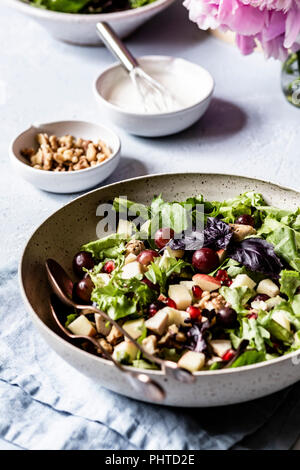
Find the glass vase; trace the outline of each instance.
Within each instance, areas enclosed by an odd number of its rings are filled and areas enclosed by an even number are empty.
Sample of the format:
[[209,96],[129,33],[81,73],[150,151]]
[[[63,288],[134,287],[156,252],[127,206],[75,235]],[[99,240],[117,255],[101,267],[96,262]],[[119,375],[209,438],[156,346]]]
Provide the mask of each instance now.
[[283,64],[282,68],[281,79],[281,84],[283,92],[288,102],[297,107],[300,108],[300,50],[297,52],[291,53]]

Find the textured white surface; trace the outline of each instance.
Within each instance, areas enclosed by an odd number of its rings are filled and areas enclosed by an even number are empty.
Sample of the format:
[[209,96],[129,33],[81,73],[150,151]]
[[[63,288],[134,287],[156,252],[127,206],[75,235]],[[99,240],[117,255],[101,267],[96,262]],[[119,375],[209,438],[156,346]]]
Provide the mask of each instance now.
[[[261,54],[244,57],[232,46],[221,42],[198,30],[196,26],[188,21],[186,10],[178,4],[152,20],[126,42],[135,55],[164,54],[182,57],[202,65],[212,73],[216,82],[215,96],[205,116],[189,130],[175,136],[157,139],[137,138],[115,128],[122,141],[122,160],[114,175],[107,182],[115,181],[144,174],[171,171],[215,171],[260,177],[300,189],[299,174],[299,123],[300,111],[285,102],[280,89],[280,64],[272,60],[267,63]],[[8,160],[8,146],[11,139],[19,132],[35,121],[46,121],[64,119],[84,119],[110,126],[109,121],[100,112],[92,91],[92,84],[97,75],[114,60],[104,48],[77,47],[54,41],[36,23],[5,8],[1,8],[0,23],[0,121],[1,125],[0,160],[1,213],[4,221],[1,225],[2,241],[0,250],[0,259],[20,256],[24,244],[34,227],[55,210],[70,200],[74,196],[64,196],[41,192],[22,180],[13,173]]]

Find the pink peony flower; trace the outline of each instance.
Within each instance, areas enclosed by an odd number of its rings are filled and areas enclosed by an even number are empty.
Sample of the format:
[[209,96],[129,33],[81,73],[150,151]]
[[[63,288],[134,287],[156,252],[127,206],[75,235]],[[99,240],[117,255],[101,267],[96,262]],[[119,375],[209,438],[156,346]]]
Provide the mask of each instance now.
[[283,60],[287,57],[289,50],[300,50],[300,38],[298,38],[300,31],[300,0],[185,0],[183,4],[189,11],[189,16],[192,21],[196,22],[199,27],[204,30],[218,28],[223,31],[229,30],[236,33],[236,41],[239,48],[243,54],[248,54],[252,53],[258,41],[261,44],[266,56],[277,58]]

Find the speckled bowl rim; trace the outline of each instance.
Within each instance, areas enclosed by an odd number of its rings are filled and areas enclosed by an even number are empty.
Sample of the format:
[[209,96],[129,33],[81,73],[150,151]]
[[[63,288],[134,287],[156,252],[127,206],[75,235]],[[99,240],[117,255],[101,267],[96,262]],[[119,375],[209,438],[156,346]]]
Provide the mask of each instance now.
[[207,73],[211,81],[211,85],[210,89],[205,96],[191,105],[186,106],[177,110],[167,112],[153,113],[138,113],[133,111],[129,111],[114,104],[107,100],[100,92],[97,85],[103,80],[104,76],[117,68],[123,67],[120,63],[116,62],[104,69],[94,80],[93,87],[93,91],[96,98],[100,103],[124,116],[131,116],[146,120],[154,118],[163,119],[178,116],[182,114],[187,114],[202,105],[206,101],[212,97],[215,87],[215,82],[213,77],[207,69],[196,63],[181,57],[176,57],[165,55],[152,55],[143,56],[137,57],[137,60],[148,60],[153,62],[156,60],[179,59],[196,67]]
[[[23,261],[27,247],[35,233],[54,215],[61,210],[83,198],[92,193],[98,192],[104,189],[113,188],[120,184],[134,182],[140,180],[164,176],[167,177],[180,177],[188,175],[193,175],[194,177],[209,176],[216,176],[237,177],[241,179],[250,179],[254,181],[266,184],[270,184],[281,189],[299,194],[300,198],[300,191],[290,186],[284,186],[274,182],[252,177],[242,176],[238,174],[231,173],[191,172],[176,172],[174,173],[159,173],[131,178],[107,185],[88,192],[74,199],[47,217],[39,226],[35,228],[28,240],[24,248],[18,269],[18,276],[21,293],[24,302],[30,312],[46,333],[51,334],[55,340],[66,346],[66,343],[70,348],[75,350],[84,357],[91,357],[91,354],[74,345],[56,333],[42,321],[31,305],[27,297],[24,287],[22,277],[22,271]],[[194,373],[196,377],[207,376],[213,376],[238,374],[240,372],[250,371],[254,369],[260,368],[290,360],[295,357],[299,356],[300,352],[299,350],[274,359],[250,365],[229,369],[225,369],[209,371],[199,371]],[[165,375],[162,370],[150,370],[132,367],[133,366],[124,366],[127,368],[136,372],[143,372],[144,374]],[[104,365],[114,367],[113,363],[107,360],[92,354],[92,358]]]
[[141,16],[148,11],[159,9],[160,6],[166,5],[170,5],[176,0],[157,0],[150,4],[138,8],[126,10],[120,12],[96,14],[81,14],[58,12],[45,9],[41,9],[20,0],[5,0],[6,4],[11,7],[16,8],[25,13],[29,13],[36,17],[65,22],[66,21],[76,23],[94,23],[100,21],[113,21],[111,20],[121,21],[134,16]]
[[[11,159],[16,160],[20,164],[26,167],[30,171],[34,171],[34,174],[43,174],[51,175],[50,178],[74,178],[80,171],[80,175],[92,172],[98,171],[112,162],[112,161],[120,156],[121,148],[121,141],[119,137],[114,130],[106,126],[94,122],[78,120],[74,119],[64,119],[57,121],[52,121],[34,124],[18,134],[10,143],[9,148],[9,154]],[[65,122],[76,123],[83,123],[89,125],[96,126],[110,132],[116,141],[116,149],[110,149],[112,153],[105,161],[101,162],[94,166],[87,168],[75,171],[55,172],[56,171],[38,169],[31,166],[29,162],[27,163],[21,160],[21,158],[16,155],[13,149],[16,142],[19,138],[25,134],[32,128],[36,128],[56,124],[67,123]]]

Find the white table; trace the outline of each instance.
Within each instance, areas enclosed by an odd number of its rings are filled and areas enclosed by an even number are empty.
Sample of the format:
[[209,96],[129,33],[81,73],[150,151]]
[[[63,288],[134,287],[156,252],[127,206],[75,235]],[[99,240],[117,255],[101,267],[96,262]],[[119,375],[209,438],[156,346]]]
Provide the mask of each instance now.
[[[272,60],[267,62],[260,52],[244,58],[236,48],[198,30],[195,24],[189,23],[187,11],[178,3],[152,20],[129,39],[127,43],[135,55],[162,54],[184,57],[207,68],[215,78],[216,84],[214,99],[204,118],[190,129],[178,135],[159,139],[146,139],[128,135],[120,129],[116,129],[122,141],[122,160],[116,172],[107,182],[111,182],[148,173],[179,171],[211,171],[231,173],[260,177],[300,189],[299,172],[300,168],[299,149],[299,125],[300,111],[285,102],[280,89],[280,63]],[[0,166],[1,212],[5,217],[5,223],[1,227],[5,241],[1,246],[0,258],[21,253],[25,241],[34,228],[51,213],[71,199],[75,195],[57,195],[39,191],[13,174],[8,161],[8,146],[11,139],[19,132],[35,121],[43,122],[68,118],[90,120],[112,126],[99,109],[92,92],[92,83],[101,70],[114,61],[107,49],[94,47],[77,47],[55,41],[33,21],[10,10],[2,7],[0,18]],[[0,448],[10,448],[9,444],[2,441]]]

